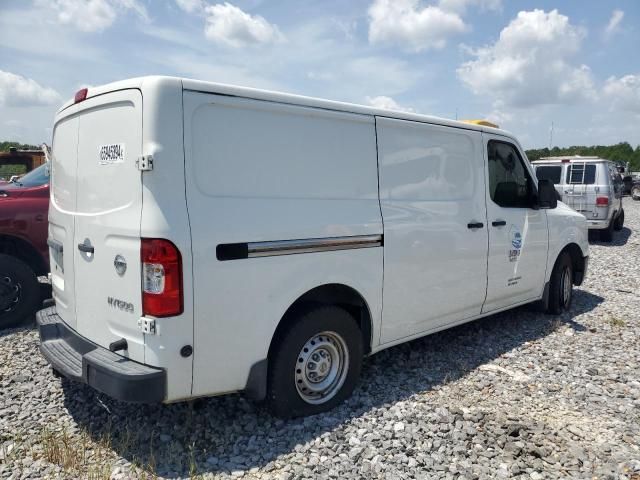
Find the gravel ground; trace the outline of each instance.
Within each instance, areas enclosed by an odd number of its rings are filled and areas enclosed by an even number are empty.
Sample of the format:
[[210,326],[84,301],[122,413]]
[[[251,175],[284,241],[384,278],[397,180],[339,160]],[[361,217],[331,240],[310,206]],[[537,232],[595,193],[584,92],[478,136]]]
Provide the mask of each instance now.
[[168,406],[134,406],[116,402],[85,387],[55,378],[37,350],[37,334],[33,327],[0,332],[0,478],[153,478],[157,477],[332,478],[435,478],[458,479],[491,478],[601,478],[640,479],[640,236],[640,203],[625,199],[627,227],[616,233],[613,244],[592,242],[590,272],[585,284],[576,290],[572,312],[554,318],[523,308],[500,314],[384,351],[366,361],[359,387],[348,402],[328,414],[283,423],[238,395]]

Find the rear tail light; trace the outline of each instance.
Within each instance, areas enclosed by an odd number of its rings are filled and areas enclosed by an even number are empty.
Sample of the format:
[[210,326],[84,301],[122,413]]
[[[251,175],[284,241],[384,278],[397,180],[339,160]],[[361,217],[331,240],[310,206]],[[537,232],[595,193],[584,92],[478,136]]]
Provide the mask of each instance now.
[[83,101],[87,98],[88,88],[84,88],[79,90],[75,93],[74,99],[74,103],[78,103]]
[[143,238],[141,245],[142,279],[143,307],[143,315],[150,315],[158,317],[165,317],[178,315],[183,312],[182,271],[181,256],[179,251],[173,243],[165,239],[155,239]]
[[596,200],[596,205],[599,206],[608,206],[609,202],[609,198],[607,197],[597,197]]

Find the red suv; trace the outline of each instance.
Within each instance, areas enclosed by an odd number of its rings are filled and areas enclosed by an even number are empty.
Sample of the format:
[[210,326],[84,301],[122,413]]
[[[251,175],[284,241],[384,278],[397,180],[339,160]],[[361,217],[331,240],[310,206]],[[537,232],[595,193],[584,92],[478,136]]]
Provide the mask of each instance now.
[[49,164],[43,164],[14,182],[0,184],[0,329],[15,325],[33,315],[40,306],[49,289],[48,285],[38,282],[38,276],[46,276],[49,271],[49,255],[47,243],[48,228],[49,180]]

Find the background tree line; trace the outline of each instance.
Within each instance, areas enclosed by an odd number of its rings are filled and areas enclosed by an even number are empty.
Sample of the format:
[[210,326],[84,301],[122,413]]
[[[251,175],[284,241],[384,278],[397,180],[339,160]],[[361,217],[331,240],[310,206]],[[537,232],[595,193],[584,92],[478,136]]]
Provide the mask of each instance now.
[[629,162],[632,171],[640,171],[640,145],[634,149],[627,141],[613,145],[607,146],[598,145],[592,146],[573,146],[562,148],[558,147],[527,150],[526,153],[529,160],[535,160],[542,157],[571,155],[594,156],[610,160],[624,163]]
[[17,142],[7,141],[2,141],[0,144],[0,152],[8,152],[12,148],[16,148],[19,150],[40,150],[40,147],[35,145],[23,144]]

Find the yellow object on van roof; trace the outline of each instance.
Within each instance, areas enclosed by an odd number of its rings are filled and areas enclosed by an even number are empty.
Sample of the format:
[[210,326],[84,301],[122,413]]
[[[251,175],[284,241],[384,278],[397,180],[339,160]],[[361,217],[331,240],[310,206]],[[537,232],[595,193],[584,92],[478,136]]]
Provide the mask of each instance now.
[[495,128],[499,128],[499,126],[486,120],[480,119],[470,119],[466,120],[460,120],[464,123],[465,123],[484,126]]

